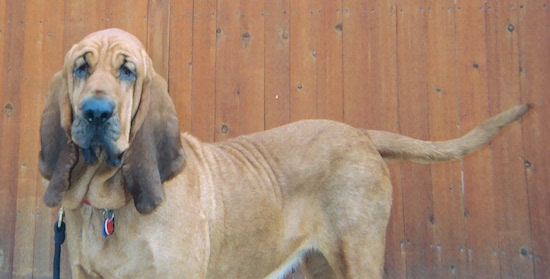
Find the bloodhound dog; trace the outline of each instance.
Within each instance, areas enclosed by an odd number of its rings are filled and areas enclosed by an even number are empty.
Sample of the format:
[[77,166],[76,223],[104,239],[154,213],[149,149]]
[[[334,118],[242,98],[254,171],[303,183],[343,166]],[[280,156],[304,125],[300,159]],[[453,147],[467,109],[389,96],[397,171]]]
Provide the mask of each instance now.
[[392,199],[392,187],[386,162],[402,160],[427,163],[457,159],[485,144],[504,126],[516,120],[529,109],[529,105],[515,107],[490,119],[460,138],[441,142],[422,141],[387,132],[357,129],[338,122],[323,120],[307,120],[217,143],[202,143],[190,135],[180,133],[174,106],[168,94],[166,81],[154,71],[150,59],[139,40],[131,34],[114,28],[90,34],[72,47],[65,57],[63,69],[52,78],[41,122],[41,151],[39,155],[39,170],[48,183],[43,201],[50,207],[63,206],[66,211],[67,237],[72,277],[80,278],[280,278],[300,262],[309,278],[378,278],[383,276],[385,237]]

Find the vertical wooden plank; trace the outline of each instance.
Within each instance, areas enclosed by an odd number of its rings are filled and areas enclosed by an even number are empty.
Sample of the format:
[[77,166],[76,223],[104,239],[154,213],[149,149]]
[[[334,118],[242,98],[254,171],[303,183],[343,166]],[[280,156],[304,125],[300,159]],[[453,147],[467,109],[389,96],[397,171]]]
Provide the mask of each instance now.
[[265,78],[264,67],[265,64],[264,57],[265,32],[264,1],[260,0],[252,1],[245,0],[241,2],[241,11],[245,14],[241,19],[241,49],[243,57],[241,67],[243,70],[242,80],[240,84],[241,91],[246,93],[240,95],[241,101],[241,117],[239,121],[243,124],[241,134],[246,134],[261,131],[265,129],[264,118],[264,107],[265,89],[264,82]]
[[210,0],[208,1],[201,1],[199,5],[194,5],[193,16],[192,59],[192,94],[191,98],[192,106],[191,110],[192,124],[192,134],[204,141],[214,141],[215,128],[216,64],[216,34],[222,35],[216,30],[217,4],[217,0]]
[[43,104],[41,99],[37,99],[36,85],[40,83],[41,66],[45,57],[36,54],[41,52],[43,38],[38,20],[44,3],[37,2],[30,8],[25,9],[25,14],[23,19],[25,27],[24,32],[18,35],[23,37],[22,54],[22,76],[20,81],[21,85],[19,93],[21,97],[20,111],[26,113],[21,113],[20,121],[25,124],[20,127],[18,158],[16,165],[18,172],[16,184],[17,188],[16,221],[15,225],[14,250],[13,276],[19,278],[33,278],[34,231],[36,215],[35,206],[37,201],[36,192],[36,178],[38,174],[37,164],[33,164],[39,151],[39,126],[37,122],[39,121]]
[[[7,29],[8,25],[7,18],[8,14],[7,7],[7,1],[0,1],[0,55],[0,71],[0,88],[4,89],[5,76],[3,75],[7,73],[7,68],[5,64],[5,59],[6,57],[5,52],[7,41],[7,35],[9,34]],[[0,136],[3,131],[2,128],[4,126],[0,126]],[[0,91],[0,97],[2,97],[4,91]],[[3,137],[0,137],[0,146],[2,141]],[[3,105],[2,108],[6,108]],[[1,116],[4,117],[6,116]]]
[[241,10],[243,14],[241,25],[241,42],[243,58],[240,68],[243,69],[243,79],[240,83],[243,90],[249,94],[241,95],[241,118],[239,122],[244,123],[242,133],[246,134],[264,130],[264,103],[265,91],[264,82],[265,78],[264,69],[264,48],[265,36],[264,32],[265,28],[264,21],[264,1],[259,0],[255,1],[241,0]]
[[[7,41],[8,30],[7,29],[8,24],[7,19],[8,14],[7,7],[7,1],[0,1],[0,55],[0,70],[0,88],[4,88],[4,74],[7,73],[7,69],[5,66],[5,60],[6,56],[5,53],[5,49]],[[3,94],[3,91],[0,91],[0,98]],[[0,143],[4,139],[0,136]],[[0,133],[2,133],[2,130],[0,130]]]
[[550,224],[547,219],[550,211],[550,191],[548,185],[550,178],[550,173],[547,168],[550,164],[550,148],[547,141],[550,137],[550,99],[550,95],[547,91],[550,86],[550,81],[548,77],[550,70],[550,12],[549,2],[543,0],[531,1],[519,1],[520,13],[518,28],[519,37],[521,97],[523,101],[534,104],[534,109],[523,118],[523,138],[525,153],[524,161],[525,169],[525,176],[528,188],[530,227],[532,235],[535,278],[550,278],[550,242],[547,238],[550,234]]
[[342,28],[343,35],[344,121],[352,126],[373,129],[381,129],[393,132],[399,132],[397,106],[398,101],[397,90],[397,9],[395,1],[377,1],[371,2],[343,1],[345,11]]
[[0,236],[0,243],[3,254],[3,259],[0,269],[0,278],[11,278],[17,251],[14,247],[15,227],[17,217],[16,206],[18,165],[14,162],[18,162],[18,155],[20,131],[20,124],[22,112],[21,101],[21,82],[23,75],[23,49],[24,39],[22,35],[25,31],[25,13],[26,7],[24,2],[8,1],[5,7],[5,19],[7,23],[5,31],[4,57],[4,73],[0,99],[0,103],[3,109],[0,118],[0,153],[2,157],[0,168],[3,186],[0,190],[0,202],[2,206],[0,214],[0,222],[3,232]]
[[65,17],[61,20],[65,27],[64,32],[64,49],[66,53],[73,45],[90,33],[105,28],[106,24],[106,21],[111,19],[105,17],[105,2],[90,0],[86,0],[82,1],[65,1]]
[[343,120],[342,42],[342,5],[341,1],[324,2],[306,1],[291,2],[290,67],[290,99],[291,121],[307,118],[323,118],[339,120]]
[[168,78],[168,71],[169,67],[168,63],[169,47],[169,36],[170,0],[150,0],[148,3],[148,13],[147,17],[148,21],[146,49],[152,60],[155,71],[163,77]]
[[[427,70],[425,6],[424,1],[413,3],[399,3],[398,10],[398,48],[399,114],[400,118],[399,122],[401,133],[415,138],[424,139],[429,139],[428,117]],[[407,276],[412,278],[435,277],[434,263],[436,259],[435,250],[430,248],[433,243],[433,227],[430,221],[433,217],[433,202],[430,171],[430,167],[416,164],[406,163],[402,165],[403,197],[404,217]]]
[[373,125],[369,125],[373,119],[369,119],[369,103],[366,98],[372,96],[370,91],[378,83],[374,77],[371,84],[366,77],[370,77],[372,65],[371,58],[368,54],[373,50],[375,42],[379,41],[379,37],[373,37],[378,33],[374,32],[365,33],[364,29],[373,29],[376,24],[375,17],[367,17],[364,10],[367,10],[367,4],[359,1],[355,1],[343,0],[343,8],[349,12],[344,13],[342,25],[335,27],[336,31],[342,32],[343,42],[342,48],[343,52],[343,79],[344,101],[343,105],[344,111],[343,121],[355,127],[361,127],[374,129]]
[[264,73],[263,69],[264,63],[264,36],[263,1],[243,1],[239,4],[229,1],[219,1],[219,8],[221,15],[218,19],[218,28],[220,32],[217,45],[216,84],[216,126],[220,128],[216,130],[215,140],[221,140],[239,135],[264,130],[264,124]]
[[268,129],[280,126],[290,122],[290,75],[289,71],[290,63],[290,19],[289,15],[290,7],[290,0],[285,0],[281,1],[265,1],[265,52],[264,56],[265,64],[265,128]]
[[315,50],[316,46],[315,32],[314,17],[317,16],[314,12],[316,0],[305,0],[303,1],[291,1],[290,38],[290,117],[291,121],[296,121],[301,119],[316,118],[317,114],[317,96],[316,92],[317,86]]
[[[313,56],[316,62],[316,75],[317,79],[316,86],[317,98],[316,102],[317,106],[317,118],[331,119],[339,121],[343,121],[343,80],[342,31],[342,0],[338,1],[323,1],[315,6],[313,13],[316,14],[314,22],[316,31],[316,47],[313,51]],[[349,8],[343,12],[350,13]]]
[[[218,1],[217,37],[216,52],[216,86],[215,119],[215,140],[218,141],[228,138],[234,137],[242,133],[239,111],[241,110],[240,105],[240,98],[241,90],[239,82],[239,76],[242,70],[240,68],[240,60],[244,58],[240,54],[241,39],[240,18],[243,17],[240,6],[240,2],[224,0],[226,1]],[[245,93],[250,95],[250,92]]]
[[148,21],[147,18],[148,13],[147,4],[144,2],[120,1],[115,1],[105,0],[105,7],[104,16],[102,19],[105,23],[105,28],[118,28],[127,31],[131,33],[141,40],[144,46],[146,45]]
[[193,64],[192,57],[193,1],[175,1],[170,3],[170,41],[169,54],[170,58],[168,82],[170,95],[174,103],[178,116],[181,131],[191,131],[192,123],[191,115],[192,107],[192,84]]
[[[343,55],[344,121],[352,126],[370,129],[379,129],[395,132],[399,132],[397,77],[397,28],[396,1],[376,1],[372,2],[344,1],[343,6],[344,12],[342,28],[343,38]],[[400,173],[400,164],[394,164],[389,167],[392,174],[393,194],[393,204],[389,223],[387,228],[386,239],[385,271],[387,278],[405,278],[405,260],[403,247],[404,239],[402,189],[399,177]]]
[[[492,161],[489,147],[483,147],[473,155],[463,159],[463,186],[467,233],[468,275],[472,277],[489,278],[500,277],[499,253],[496,224],[495,225],[496,212],[494,195],[495,189],[492,179],[492,165],[487,163]],[[487,49],[486,43],[485,14],[486,9],[484,1],[456,1],[457,59],[458,81],[460,85],[459,103],[460,129],[463,135],[490,116],[488,112],[487,63],[486,59]]]
[[[11,274],[11,265],[9,255],[11,255],[10,248],[13,243],[12,239],[13,235],[14,226],[14,217],[10,216],[14,209],[12,204],[13,198],[9,187],[0,187],[0,224],[3,224],[0,228],[0,277],[4,278]],[[4,110],[0,114],[0,151],[4,152],[4,138],[8,134],[5,130],[4,125],[7,115],[5,110],[10,108],[6,106],[7,96],[4,97],[5,82],[8,69],[5,62],[8,32],[7,15],[8,17],[7,6],[7,1],[0,1],[0,87],[0,109]],[[3,174],[5,170],[4,165],[8,163],[8,159],[2,156],[0,159],[0,170]]]
[[[427,54],[429,114],[429,120],[430,140],[437,141],[452,139],[459,136],[458,124],[457,83],[457,73],[455,68],[448,65],[456,65],[455,16],[454,1],[429,0],[424,8],[427,16]],[[461,165],[459,161],[432,165],[431,170],[433,205],[433,217],[430,221],[434,231],[434,242],[430,244],[430,249],[436,252],[436,258],[434,263],[436,278],[467,278],[465,242],[466,237],[461,180]]]
[[[529,255],[532,250],[529,216],[529,210],[527,187],[524,174],[524,164],[521,159],[524,155],[521,129],[520,125],[513,125],[506,133],[492,141],[491,146],[492,151],[493,183],[498,188],[494,193],[497,216],[496,222],[500,252],[500,270],[502,278],[530,278],[534,277],[533,268],[533,262]],[[518,46],[519,48],[518,33],[515,29],[518,24],[519,8],[515,0],[487,2],[488,9],[486,14],[487,30],[487,48],[491,50],[487,54],[489,101],[490,116],[496,114],[521,103]]]
[[[38,83],[34,85],[34,90],[38,90],[38,92],[26,92],[34,98],[39,97],[40,106],[37,112],[41,113],[46,100],[46,95],[49,85],[50,80],[57,71],[61,70],[64,58],[63,45],[63,35],[64,23],[60,20],[64,18],[64,0],[58,0],[48,2],[51,8],[42,9],[41,22],[41,35],[42,45],[39,55],[45,58],[40,67],[40,79]],[[33,276],[36,278],[46,278],[52,276],[52,267],[54,246],[52,226],[57,217],[54,214],[55,211],[47,207],[42,200],[45,190],[40,174],[38,174],[35,182],[36,188],[36,220],[34,230],[34,249]],[[70,272],[68,266],[68,260],[66,246],[62,253],[62,259],[63,263],[61,273],[62,278],[70,278]],[[38,153],[34,153],[34,166],[38,165]],[[33,121],[40,126],[40,116]],[[37,135],[35,144],[39,146],[39,139]],[[37,125],[36,132],[38,136],[39,130]]]

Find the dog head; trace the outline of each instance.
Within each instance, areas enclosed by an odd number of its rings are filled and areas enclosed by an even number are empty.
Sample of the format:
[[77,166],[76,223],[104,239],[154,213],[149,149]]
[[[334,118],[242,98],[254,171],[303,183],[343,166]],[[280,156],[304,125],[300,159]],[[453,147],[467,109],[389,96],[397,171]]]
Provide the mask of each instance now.
[[165,199],[162,183],[171,178],[182,170],[185,160],[180,138],[179,126],[174,107],[168,94],[166,81],[155,72],[150,59],[141,43],[135,36],[118,29],[107,29],[89,35],[73,46],[66,55],[63,68],[52,80],[41,122],[41,149],[39,157],[41,174],[50,181],[43,200],[49,206],[58,206],[61,202],[78,203],[89,198],[93,206],[115,208],[133,198],[137,210],[143,214],[151,212]]

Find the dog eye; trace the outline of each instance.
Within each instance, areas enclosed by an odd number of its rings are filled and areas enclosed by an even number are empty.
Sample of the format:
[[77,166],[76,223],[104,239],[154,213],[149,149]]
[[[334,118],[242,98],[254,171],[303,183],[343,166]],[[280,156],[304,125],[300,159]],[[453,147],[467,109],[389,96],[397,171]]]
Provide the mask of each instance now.
[[83,63],[83,64],[75,68],[73,71],[75,77],[81,79],[81,78],[85,78],[87,76],[89,68],[89,64],[87,63]]
[[124,65],[122,65],[119,70],[119,72],[121,80],[128,81],[133,81],[136,77],[136,76],[135,72],[126,66]]

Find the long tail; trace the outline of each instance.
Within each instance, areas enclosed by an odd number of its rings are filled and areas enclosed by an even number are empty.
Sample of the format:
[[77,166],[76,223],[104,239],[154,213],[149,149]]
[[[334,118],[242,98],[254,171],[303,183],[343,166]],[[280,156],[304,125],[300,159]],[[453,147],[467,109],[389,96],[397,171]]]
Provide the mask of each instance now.
[[484,145],[494,136],[499,132],[501,128],[516,120],[524,114],[533,106],[526,104],[512,108],[487,120],[462,137],[446,141],[431,142],[419,140],[393,133],[375,130],[368,130],[366,131],[374,143],[375,146],[386,162],[400,161],[404,160],[424,164],[433,163],[459,159]]

